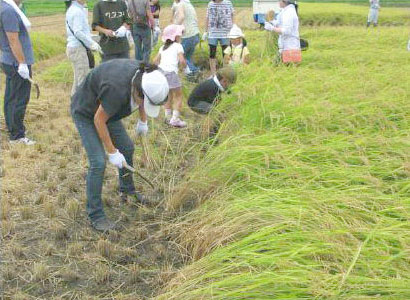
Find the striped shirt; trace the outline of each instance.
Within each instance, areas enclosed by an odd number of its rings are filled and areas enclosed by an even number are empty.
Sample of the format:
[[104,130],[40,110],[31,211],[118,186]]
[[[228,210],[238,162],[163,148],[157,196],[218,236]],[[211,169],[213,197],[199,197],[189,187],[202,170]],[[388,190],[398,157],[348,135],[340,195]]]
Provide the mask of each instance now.
[[213,1],[209,2],[207,10],[208,26],[208,38],[227,38],[229,32],[233,25],[232,18],[233,20],[234,9],[232,4],[230,0],[224,0],[218,3]]

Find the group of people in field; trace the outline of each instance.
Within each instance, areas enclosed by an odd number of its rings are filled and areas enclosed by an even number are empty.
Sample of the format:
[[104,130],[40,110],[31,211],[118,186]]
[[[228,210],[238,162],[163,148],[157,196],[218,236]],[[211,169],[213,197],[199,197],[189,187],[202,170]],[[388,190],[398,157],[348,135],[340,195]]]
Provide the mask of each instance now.
[[[201,37],[196,10],[189,0],[174,0],[172,8],[172,21],[166,26],[160,26],[160,4],[158,0],[101,0],[95,4],[90,28],[85,0],[66,0],[67,8],[65,22],[67,38],[66,54],[72,65],[74,76],[71,94],[71,114],[88,157],[89,167],[86,180],[87,212],[93,228],[100,231],[115,229],[115,224],[106,217],[101,199],[104,173],[107,161],[119,169],[119,190],[122,201],[143,204],[148,200],[136,191],[131,172],[133,165],[134,144],[120,120],[138,111],[134,129],[139,137],[148,134],[148,117],[156,118],[164,106],[164,120],[170,127],[183,128],[188,124],[180,117],[184,102],[182,90],[183,77],[197,78],[198,73],[207,73],[208,78],[196,85],[188,97],[187,104],[195,113],[208,114],[219,101],[221,96],[236,80],[235,67],[250,63],[251,55],[243,31],[235,23],[235,10],[230,0],[214,0],[209,2],[204,32]],[[29,101],[32,79],[31,67],[34,63],[33,46],[29,34],[31,23],[21,9],[22,0],[0,0],[0,27],[1,65],[6,75],[6,85],[4,107],[6,125],[9,133],[10,143],[32,145],[36,142],[27,137],[24,122],[26,108]],[[300,51],[297,14],[292,0],[281,0],[282,12],[276,15],[267,29],[280,34],[280,51],[285,54],[289,50]],[[209,72],[196,66],[194,52],[201,39],[207,40],[209,47]],[[151,61],[151,51],[160,40],[162,45]],[[221,49],[222,59],[221,68],[217,58],[218,44]],[[96,67],[95,56],[98,52],[102,62]],[[135,47],[135,57],[130,58],[130,46]],[[92,35],[92,30],[98,32],[98,38]]]

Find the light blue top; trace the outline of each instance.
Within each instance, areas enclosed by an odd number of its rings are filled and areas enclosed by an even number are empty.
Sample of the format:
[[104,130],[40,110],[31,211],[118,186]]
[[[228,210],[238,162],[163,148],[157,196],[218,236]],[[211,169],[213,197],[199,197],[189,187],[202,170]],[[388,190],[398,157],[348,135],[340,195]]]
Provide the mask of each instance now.
[[[66,14],[66,21],[67,43],[67,47],[70,48],[82,47],[81,43],[77,40],[80,39],[84,43],[86,47],[90,47],[93,41],[92,41],[90,28],[88,22],[88,17],[85,10],[84,6],[80,4],[76,1],[73,1]],[[73,35],[68,26],[67,21],[75,35]]]

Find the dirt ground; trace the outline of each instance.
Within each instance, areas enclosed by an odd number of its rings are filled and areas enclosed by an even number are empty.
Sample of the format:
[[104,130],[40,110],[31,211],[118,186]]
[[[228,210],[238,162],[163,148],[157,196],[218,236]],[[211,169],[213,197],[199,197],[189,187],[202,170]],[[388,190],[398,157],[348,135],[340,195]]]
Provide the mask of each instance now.
[[[35,31],[47,32],[61,34],[65,34],[65,15],[60,13],[59,15],[49,16],[35,17],[31,18],[34,32]],[[252,8],[236,8],[235,22],[239,26],[245,28],[254,28],[254,25],[252,17]],[[170,8],[165,8],[161,10],[160,19],[161,27],[164,27],[170,23],[172,16]],[[196,9],[198,17],[199,24],[202,32],[204,31],[204,26],[206,19],[206,7],[201,7]],[[89,21],[91,22],[92,18],[92,14],[89,14]]]
[[[121,203],[117,190],[117,174],[114,168],[107,164],[103,195],[104,206],[108,215],[120,225],[121,231],[101,235],[90,228],[85,213],[85,177],[87,170],[87,160],[69,112],[71,86],[39,80],[42,94],[40,99],[31,98],[26,117],[27,135],[37,141],[36,146],[9,145],[5,130],[4,118],[1,118],[1,167],[0,171],[2,192],[1,198],[2,246],[2,277],[4,299],[113,299],[115,295],[125,295],[123,299],[146,299],[155,296],[167,280],[175,275],[184,263],[190,259],[189,255],[173,241],[167,225],[181,215],[165,210],[164,202],[172,193],[175,185],[199,158],[198,153],[203,152],[209,147],[202,127],[210,121],[194,114],[185,107],[184,116],[189,125],[187,129],[179,130],[169,128],[161,118],[151,123],[148,141],[150,153],[155,162],[154,168],[139,168],[155,185],[154,190],[136,176],[135,180],[138,189],[149,197],[153,204],[145,207]],[[33,18],[33,30],[64,35],[64,15]],[[65,60],[66,55],[62,54],[49,60],[38,63],[35,69],[36,78],[51,67]],[[142,151],[138,141],[133,134],[136,115],[125,120],[126,128],[136,141],[135,162],[140,162]],[[246,9],[238,9],[238,19],[252,20]],[[164,10],[161,17],[164,21],[171,16],[169,10]],[[204,9],[199,9],[200,20],[204,20]]]

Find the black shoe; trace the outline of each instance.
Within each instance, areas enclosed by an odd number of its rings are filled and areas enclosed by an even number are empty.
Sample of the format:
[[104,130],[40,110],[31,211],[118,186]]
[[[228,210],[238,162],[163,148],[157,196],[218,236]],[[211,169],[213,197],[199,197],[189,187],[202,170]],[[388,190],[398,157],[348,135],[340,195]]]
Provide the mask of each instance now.
[[106,232],[112,230],[116,230],[116,224],[112,222],[108,219],[105,217],[103,218],[101,218],[95,221],[91,221],[91,226],[96,230],[102,232]]
[[122,193],[120,193],[120,196],[123,203],[137,204],[140,205],[146,205],[149,203],[146,197],[141,194],[137,192],[136,192],[132,194]]

